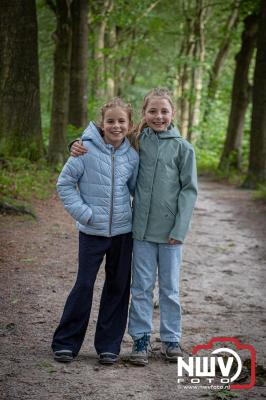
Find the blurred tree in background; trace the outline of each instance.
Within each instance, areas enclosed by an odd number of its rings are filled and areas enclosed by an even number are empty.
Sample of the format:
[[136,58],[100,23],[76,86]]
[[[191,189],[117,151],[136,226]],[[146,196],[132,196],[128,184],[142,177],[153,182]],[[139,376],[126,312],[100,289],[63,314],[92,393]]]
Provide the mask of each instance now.
[[241,38],[241,47],[235,58],[236,60],[236,64],[234,73],[230,112],[227,130],[226,138],[220,163],[219,168],[229,170],[231,167],[241,169],[242,140],[246,111],[251,98],[251,86],[249,82],[249,71],[250,65],[256,44],[257,35],[258,19],[257,14],[255,13],[247,16],[244,20],[244,26]]
[[0,8],[0,40],[1,44],[0,71],[0,148],[1,152],[7,155],[24,156],[32,160],[38,160],[43,154],[43,143],[41,129],[40,94],[39,79],[38,53],[37,29],[37,21],[35,1],[31,0],[24,2],[20,0],[15,0],[11,2],[7,0],[2,0]]
[[258,182],[265,183],[266,179],[266,98],[266,34],[265,30],[266,20],[266,2],[262,0],[259,17],[259,26],[256,61],[254,77],[253,102],[250,146],[248,175],[244,184],[245,187],[255,188]]

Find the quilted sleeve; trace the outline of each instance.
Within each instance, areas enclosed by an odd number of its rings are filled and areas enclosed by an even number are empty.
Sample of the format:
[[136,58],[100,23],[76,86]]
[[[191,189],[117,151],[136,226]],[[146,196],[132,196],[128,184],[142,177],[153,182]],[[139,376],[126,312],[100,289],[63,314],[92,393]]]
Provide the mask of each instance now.
[[78,190],[78,183],[80,178],[84,172],[84,167],[83,156],[79,157],[70,157],[60,173],[57,183],[57,190],[66,210],[67,210],[74,219],[84,225],[87,224],[92,215],[92,211],[88,204],[84,202]]

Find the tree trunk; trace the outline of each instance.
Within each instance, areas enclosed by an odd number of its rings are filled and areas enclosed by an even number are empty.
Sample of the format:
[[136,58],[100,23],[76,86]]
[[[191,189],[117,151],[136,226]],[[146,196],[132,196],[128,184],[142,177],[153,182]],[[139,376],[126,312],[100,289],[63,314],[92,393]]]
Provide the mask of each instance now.
[[110,50],[110,55],[105,59],[106,69],[107,80],[106,83],[106,92],[108,99],[113,98],[116,94],[115,73],[115,68],[116,63],[114,59],[114,55],[116,47],[116,26],[112,26],[109,32],[108,33],[108,46]]
[[259,24],[257,48],[256,62],[254,76],[253,104],[251,129],[250,151],[248,176],[243,186],[253,188],[259,183],[266,183],[266,32],[265,28],[266,24],[266,4],[265,0],[261,0],[261,4],[260,19]]
[[94,21],[95,13],[92,2],[88,2],[88,60],[89,58],[88,65],[88,97],[89,99],[88,104],[89,108],[90,106],[91,101],[95,98],[96,94],[95,75],[95,67],[94,63],[95,57],[95,25]]
[[2,0],[0,6],[0,14],[1,24],[0,37],[1,47],[0,80],[0,150],[2,154],[27,157],[31,160],[36,160],[42,157],[44,149],[41,128],[40,99],[37,31],[37,22],[35,0],[30,0],[23,2],[20,0]]
[[191,60],[194,49],[195,44],[193,26],[193,20],[191,16],[185,9],[185,3],[184,6],[184,15],[189,14],[189,15],[186,19],[184,32],[185,43],[183,43],[181,52],[186,60],[181,68],[181,71],[179,81],[181,97],[179,100],[180,114],[180,121],[179,121],[181,132],[184,137],[187,137],[188,132],[189,120],[189,103],[191,80]]
[[103,52],[104,46],[104,38],[106,26],[106,22],[105,19],[99,23],[96,30],[95,51],[94,55],[95,57],[95,78],[96,94],[96,99],[103,98],[105,94],[105,84],[104,77],[105,73],[104,68],[104,56]]
[[72,26],[72,39],[71,58],[70,81],[69,113],[69,123],[77,127],[85,127],[87,122],[87,78],[88,40],[88,0],[74,0],[71,6]]
[[189,122],[187,140],[191,141],[193,128],[198,127],[200,120],[200,108],[202,89],[203,66],[205,55],[204,25],[205,21],[205,10],[203,6],[203,0],[197,0],[197,15],[194,22],[194,29],[195,43],[193,55],[195,66],[192,70],[191,96],[190,101]]
[[242,39],[241,48],[236,57],[236,66],[233,83],[231,106],[226,138],[222,155],[220,162],[219,169],[226,169],[235,168],[240,169],[242,144],[243,130],[245,115],[250,98],[251,92],[248,76],[249,68],[252,57],[256,44],[256,40],[258,20],[257,15],[249,15],[244,22],[244,30],[242,34]]
[[208,92],[207,96],[206,107],[203,118],[203,121],[207,121],[208,116],[210,113],[211,107],[217,91],[219,77],[225,63],[226,58],[228,54],[232,38],[232,34],[234,30],[237,26],[239,19],[240,3],[239,1],[233,6],[235,7],[228,19],[225,26],[224,30],[225,34],[221,43],[213,65],[210,74],[208,86]]
[[105,34],[107,22],[107,15],[111,12],[113,5],[113,0],[104,0],[102,6],[101,11],[101,20],[98,24],[96,28],[95,47],[94,57],[95,65],[95,75],[96,97],[97,100],[105,97],[106,92],[105,71],[104,52],[103,52],[105,45]]
[[68,117],[70,69],[71,43],[71,14],[70,10],[71,0],[56,0],[55,10],[56,14],[57,22],[56,30],[54,34],[55,45],[54,62],[54,72],[53,95],[52,104],[51,127],[49,140],[48,159],[51,164],[55,164],[64,162],[67,150],[66,141],[66,133]]

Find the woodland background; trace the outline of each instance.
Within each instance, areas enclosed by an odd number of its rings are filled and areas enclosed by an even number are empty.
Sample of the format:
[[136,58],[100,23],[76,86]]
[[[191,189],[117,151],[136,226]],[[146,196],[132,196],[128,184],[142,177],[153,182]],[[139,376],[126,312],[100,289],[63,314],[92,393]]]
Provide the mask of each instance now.
[[121,96],[133,105],[135,110],[135,123],[139,121],[142,101],[146,92],[154,87],[167,87],[174,95],[177,111],[177,124],[183,136],[195,145],[199,172],[216,176],[247,188],[256,189],[256,196],[266,198],[266,0],[260,0],[133,0],[2,0],[0,6],[0,60],[0,171],[1,211],[25,212],[32,197],[45,198],[54,188],[56,177],[68,155],[67,143],[80,135],[89,120],[97,120],[99,107],[112,96]]
[[[0,398],[16,400],[122,400],[129,398],[137,400],[230,399],[265,399],[266,372],[265,341],[265,249],[266,163],[266,0],[0,0],[0,301],[2,310],[0,324],[1,351]],[[63,163],[68,156],[67,144],[80,135],[90,119],[98,121],[98,108],[111,96],[121,96],[135,107],[134,121],[138,124],[144,94],[153,87],[167,87],[174,95],[177,112],[176,122],[183,136],[194,144],[200,176],[199,196],[189,237],[185,244],[180,291],[182,302],[184,329],[182,345],[187,355],[196,344],[205,343],[213,337],[233,337],[256,348],[256,386],[250,390],[182,390],[177,386],[176,366],[160,359],[159,309],[155,307],[152,352],[148,367],[142,369],[130,367],[128,362],[133,340],[125,334],[120,362],[109,368],[99,366],[93,346],[94,332],[105,274],[102,265],[94,289],[94,302],[86,340],[78,359],[67,367],[54,361],[50,352],[51,339],[76,274],[78,239],[73,220],[64,209],[55,191],[55,184]],[[246,382],[249,378],[250,359],[246,359],[238,382]],[[7,214],[27,213],[36,217]],[[254,195],[265,200],[255,202]]]

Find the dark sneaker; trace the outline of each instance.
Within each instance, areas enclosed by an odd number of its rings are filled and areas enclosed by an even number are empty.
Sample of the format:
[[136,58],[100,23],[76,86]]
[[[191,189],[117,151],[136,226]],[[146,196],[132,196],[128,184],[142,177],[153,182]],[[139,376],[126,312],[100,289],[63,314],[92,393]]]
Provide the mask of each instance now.
[[161,353],[166,359],[167,360],[175,362],[177,361],[177,357],[182,356],[183,356],[183,353],[181,348],[178,342],[162,342],[161,351]]
[[119,356],[117,354],[108,352],[104,352],[99,354],[99,363],[103,364],[104,365],[111,365],[117,362],[119,358]]
[[129,360],[132,364],[142,366],[144,366],[148,364],[148,345],[150,342],[150,337],[146,333],[143,337],[134,341],[131,354],[130,355]]
[[72,362],[74,358],[73,354],[71,350],[56,350],[58,351],[54,351],[54,360],[60,362],[64,363],[68,363]]

